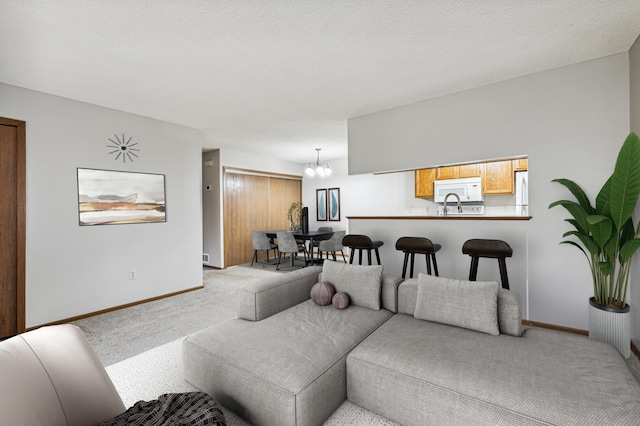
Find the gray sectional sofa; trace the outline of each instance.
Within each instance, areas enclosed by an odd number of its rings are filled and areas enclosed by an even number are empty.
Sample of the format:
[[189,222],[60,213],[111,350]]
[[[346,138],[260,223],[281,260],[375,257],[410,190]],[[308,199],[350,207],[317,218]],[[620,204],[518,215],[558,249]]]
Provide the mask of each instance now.
[[[640,421],[640,386],[622,357],[613,346],[574,335],[548,330],[522,329],[519,297],[516,293],[498,288],[498,283],[467,283],[424,275],[407,281],[382,275],[382,267],[325,262],[324,267],[307,268],[248,285],[238,292],[238,317],[187,337],[182,345],[185,378],[255,425],[320,425],[346,399],[399,423],[409,425],[485,424],[634,425]],[[309,299],[311,287],[322,279],[350,295],[352,304],[343,310],[317,305]]]

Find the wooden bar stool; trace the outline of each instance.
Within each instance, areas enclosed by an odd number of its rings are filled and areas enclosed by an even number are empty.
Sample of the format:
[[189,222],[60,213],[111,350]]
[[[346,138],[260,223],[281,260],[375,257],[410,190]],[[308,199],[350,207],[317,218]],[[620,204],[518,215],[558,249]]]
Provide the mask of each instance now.
[[350,264],[354,263],[353,262],[355,250],[358,250],[359,254],[359,264],[362,265],[362,250],[367,250],[369,266],[372,264],[371,255],[371,250],[375,250],[376,258],[379,266],[381,263],[378,248],[384,244],[382,241],[372,241],[367,235],[349,234],[344,237],[342,241],[343,245],[350,248]]
[[505,257],[511,257],[513,252],[510,246],[505,242],[500,240],[480,239],[469,239],[463,245],[461,253],[471,255],[471,264],[469,276],[469,280],[476,281],[479,258],[496,258],[498,262],[503,289],[509,289],[509,285]]
[[441,246],[438,244],[433,244],[429,239],[421,237],[400,237],[396,243],[396,250],[403,251],[404,253],[404,260],[402,278],[405,278],[408,261],[410,256],[410,278],[413,278],[414,262],[415,254],[425,254],[426,260],[427,273],[432,274],[431,262],[433,265],[435,276],[439,276],[435,253],[440,250]]

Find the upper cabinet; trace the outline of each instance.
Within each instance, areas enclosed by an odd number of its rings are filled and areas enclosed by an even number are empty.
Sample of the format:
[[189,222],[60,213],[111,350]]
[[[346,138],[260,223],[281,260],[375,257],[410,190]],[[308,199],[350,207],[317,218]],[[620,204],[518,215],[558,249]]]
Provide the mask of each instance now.
[[433,184],[436,179],[437,168],[430,168],[428,169],[415,170],[415,198],[434,198],[434,184]]
[[415,198],[434,198],[434,180],[440,180],[474,177],[482,177],[483,195],[505,195],[514,193],[514,171],[523,171],[528,169],[528,158],[472,164],[459,165],[415,170]]
[[513,161],[510,160],[485,163],[483,165],[484,171],[482,174],[482,183],[483,195],[497,195],[514,194],[514,188]]
[[481,176],[481,164],[468,164],[466,165],[461,165],[441,167],[436,168],[436,179],[439,180],[452,179],[472,177],[477,177]]
[[517,159],[513,160],[513,163],[514,171],[527,171],[528,169],[528,158],[520,158],[522,159]]

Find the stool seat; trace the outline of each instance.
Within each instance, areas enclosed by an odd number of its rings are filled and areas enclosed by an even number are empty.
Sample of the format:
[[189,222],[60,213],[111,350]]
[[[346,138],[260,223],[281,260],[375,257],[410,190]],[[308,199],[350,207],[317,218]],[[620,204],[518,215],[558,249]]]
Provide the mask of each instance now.
[[469,276],[469,280],[476,281],[479,258],[494,258],[498,259],[500,274],[503,288],[509,289],[509,285],[505,259],[512,256],[513,251],[509,245],[505,242],[500,240],[484,239],[469,239],[463,245],[461,253],[471,255],[471,264]]
[[435,276],[439,276],[436,261],[435,253],[441,249],[441,244],[433,244],[429,239],[422,237],[401,237],[396,242],[396,250],[403,251],[405,255],[403,267],[402,278],[405,278],[408,260],[411,258],[410,269],[410,278],[413,278],[414,262],[415,254],[426,254],[426,259],[427,273],[432,274],[431,265],[432,262],[434,268]]
[[353,234],[348,234],[343,238],[342,243],[345,246],[350,248],[350,262],[352,265],[353,262],[355,250],[358,250],[359,254],[359,264],[362,264],[362,250],[367,250],[369,266],[372,264],[371,257],[371,250],[375,251],[377,261],[379,266],[381,263],[378,248],[385,244],[381,241],[377,241],[371,240],[371,238],[365,235]]

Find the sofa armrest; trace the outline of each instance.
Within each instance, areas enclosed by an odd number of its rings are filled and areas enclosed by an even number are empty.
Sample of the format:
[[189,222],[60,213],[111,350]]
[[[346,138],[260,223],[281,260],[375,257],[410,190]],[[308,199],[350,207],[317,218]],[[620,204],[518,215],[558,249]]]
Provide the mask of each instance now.
[[398,313],[398,287],[404,280],[403,278],[395,276],[383,274],[382,278],[381,295],[381,304],[382,308],[386,309],[394,313]]
[[238,291],[238,300],[237,317],[243,319],[251,321],[259,321],[281,311],[298,304],[310,298],[311,287],[318,282],[322,267],[313,266],[287,273],[283,273],[267,279],[247,285]]
[[81,329],[71,325],[55,325],[41,328],[21,334],[0,343],[0,415],[2,424],[39,426],[95,425],[109,420],[125,411],[125,407],[112,382]]

